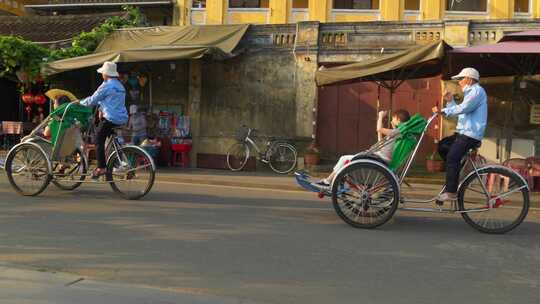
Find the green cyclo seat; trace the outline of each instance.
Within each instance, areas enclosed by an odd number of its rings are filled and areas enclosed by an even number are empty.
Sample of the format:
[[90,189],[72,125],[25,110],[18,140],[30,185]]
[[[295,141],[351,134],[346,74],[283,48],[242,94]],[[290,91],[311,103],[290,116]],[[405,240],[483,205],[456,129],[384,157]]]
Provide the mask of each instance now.
[[415,147],[418,142],[418,138],[421,134],[427,124],[427,122],[420,114],[416,114],[407,121],[398,125],[397,127],[400,131],[400,135],[395,139],[396,141],[393,152],[391,161],[389,165],[389,168],[394,171],[401,167]]
[[[50,132],[51,130],[51,143],[55,146],[58,139],[61,134],[77,122],[81,123],[81,128],[86,129],[90,122],[90,118],[92,117],[93,113],[92,109],[78,104],[72,104],[68,109],[67,113],[64,115],[65,110],[69,104],[67,103],[62,105],[56,109],[50,114],[53,119],[49,124]],[[63,116],[65,120],[61,121],[61,120]]]

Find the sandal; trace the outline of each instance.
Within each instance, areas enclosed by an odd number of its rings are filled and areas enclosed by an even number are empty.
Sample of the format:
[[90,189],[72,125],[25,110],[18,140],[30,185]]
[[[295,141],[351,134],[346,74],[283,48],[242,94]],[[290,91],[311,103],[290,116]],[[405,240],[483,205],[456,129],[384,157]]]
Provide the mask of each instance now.
[[91,177],[95,180],[99,179],[100,176],[101,178],[101,176],[106,174],[106,169],[102,169],[99,168],[95,169],[92,173]]

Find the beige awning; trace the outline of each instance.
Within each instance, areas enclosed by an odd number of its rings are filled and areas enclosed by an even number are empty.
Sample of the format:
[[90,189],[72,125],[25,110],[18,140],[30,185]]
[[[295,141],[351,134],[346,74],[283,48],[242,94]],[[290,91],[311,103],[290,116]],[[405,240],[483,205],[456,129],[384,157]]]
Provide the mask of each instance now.
[[126,29],[116,31],[106,37],[98,47],[94,54],[52,62],[45,65],[42,70],[45,75],[51,75],[63,72],[87,67],[101,65],[104,61],[123,62],[134,62],[191,59],[198,59],[207,54],[217,55],[219,59],[233,56],[232,52],[238,44],[248,29],[248,25],[203,25],[201,26],[161,27]]
[[327,85],[342,82],[368,80],[395,80],[407,78],[416,78],[431,77],[442,73],[442,60],[447,50],[452,48],[443,41],[438,41],[426,45],[416,46],[406,50],[374,59],[330,68],[320,69],[316,74],[316,81],[318,85]]

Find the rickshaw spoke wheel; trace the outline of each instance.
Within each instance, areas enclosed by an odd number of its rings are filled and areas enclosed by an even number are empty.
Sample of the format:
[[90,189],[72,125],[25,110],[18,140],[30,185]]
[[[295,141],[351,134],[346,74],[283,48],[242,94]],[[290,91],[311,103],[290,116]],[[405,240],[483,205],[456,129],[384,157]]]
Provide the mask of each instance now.
[[118,154],[115,152],[110,158],[107,165],[107,178],[110,182],[111,188],[117,193],[127,199],[133,200],[141,198],[149,192],[154,184],[155,174],[155,165],[149,156],[140,148],[127,146],[120,149]]
[[[70,191],[75,189],[81,186],[83,180],[85,180],[87,172],[87,165],[86,160],[83,155],[81,151],[77,150],[70,156],[66,160],[65,164],[58,164],[53,168],[53,172],[56,177],[51,181],[54,185],[63,190]],[[62,165],[65,172],[61,173],[62,167]]]
[[501,167],[486,167],[479,170],[480,179],[474,174],[467,178],[460,187],[458,194],[458,202],[460,211],[463,211],[462,216],[466,222],[476,229],[486,233],[500,234],[505,233],[517,227],[525,218],[528,212],[529,206],[529,192],[525,181],[521,178],[513,171],[509,169]]
[[51,178],[49,170],[49,165],[47,156],[37,147],[31,144],[23,144],[16,147],[10,152],[5,164],[5,169],[7,174],[8,180],[14,189],[19,193],[26,196],[34,196],[39,194],[44,191],[49,183]]
[[332,189],[332,197],[333,205],[337,213],[345,222],[354,227],[361,228],[375,228],[387,222],[393,215],[398,207],[399,199],[399,190],[397,182],[395,179],[382,164],[374,163],[364,163],[360,162],[351,164],[341,171],[335,178]]

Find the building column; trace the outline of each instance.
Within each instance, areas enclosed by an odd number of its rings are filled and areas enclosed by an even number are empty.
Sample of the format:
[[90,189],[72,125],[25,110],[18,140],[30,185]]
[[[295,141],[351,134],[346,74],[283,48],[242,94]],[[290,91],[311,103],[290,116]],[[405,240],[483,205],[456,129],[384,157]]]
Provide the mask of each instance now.
[[226,10],[228,6],[227,0],[207,0],[206,3],[206,13],[207,15],[206,24],[225,24],[225,16]]
[[172,21],[173,25],[181,25],[181,26],[190,24],[188,16],[189,16],[189,13],[191,1],[189,0],[174,0],[173,3],[174,3],[173,12],[173,19]]
[[314,110],[317,106],[317,88],[314,76],[318,68],[318,50],[319,22],[312,21],[300,22],[297,25],[297,45],[295,54],[296,58],[296,96],[295,100],[296,108],[296,136],[299,138],[308,139],[314,137],[314,123],[315,119]]
[[540,0],[532,0],[531,7],[531,13],[533,18],[540,18]]
[[192,147],[190,154],[190,164],[192,168],[197,167],[197,154],[200,148],[200,119],[201,115],[200,108],[201,104],[202,82],[201,60],[196,59],[194,60],[190,60],[189,67],[188,103],[188,114],[190,117],[191,123]]
[[444,17],[444,13],[446,9],[446,1],[444,0],[422,0],[421,3],[421,12],[422,20],[442,20]]
[[292,8],[292,0],[270,0],[269,5],[270,10],[271,12],[270,23],[273,24],[284,24],[288,23],[289,17],[289,13]]
[[405,0],[380,0],[380,8],[381,20],[386,21],[399,21],[404,19],[404,12]]
[[308,4],[309,18],[310,21],[330,22],[330,15],[332,8],[332,0],[309,0]]
[[488,0],[489,10],[489,18],[492,19],[509,19],[513,17],[514,9],[514,0],[490,0],[489,2]]

